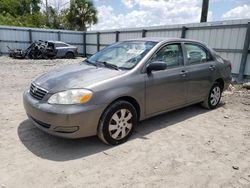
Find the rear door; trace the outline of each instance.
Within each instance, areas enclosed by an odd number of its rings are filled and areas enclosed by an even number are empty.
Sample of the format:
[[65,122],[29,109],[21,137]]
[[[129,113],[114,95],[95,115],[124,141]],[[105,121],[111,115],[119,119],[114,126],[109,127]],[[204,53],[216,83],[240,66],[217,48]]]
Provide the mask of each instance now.
[[57,42],[59,43],[55,43],[55,45],[57,52],[57,57],[64,57],[66,54],[68,50],[68,45],[63,43]]
[[202,45],[201,45],[197,43],[185,43],[184,45],[185,57],[186,61],[185,62],[187,74],[188,84],[188,90],[187,99],[188,103],[199,102],[203,100],[205,100],[204,99],[208,93],[212,85],[214,76],[216,71],[215,64],[211,55],[208,49]]
[[146,74],[146,114],[149,115],[157,113],[182,105],[186,103],[187,91],[187,84],[185,68],[183,62],[183,52],[181,43],[170,43],[172,44],[167,44],[160,48],[151,58],[150,63],[157,61],[161,61],[167,63],[167,70],[155,71],[149,74]]

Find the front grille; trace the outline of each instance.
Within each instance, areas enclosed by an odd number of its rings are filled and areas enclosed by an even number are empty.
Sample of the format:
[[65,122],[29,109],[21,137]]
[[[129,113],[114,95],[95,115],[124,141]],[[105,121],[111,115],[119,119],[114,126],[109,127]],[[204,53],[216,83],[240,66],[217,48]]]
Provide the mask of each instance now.
[[30,87],[30,95],[36,99],[38,100],[42,100],[44,96],[48,93],[46,90],[39,87],[32,83]]
[[35,119],[32,117],[31,117],[34,122],[43,127],[49,129],[51,125],[40,121]]

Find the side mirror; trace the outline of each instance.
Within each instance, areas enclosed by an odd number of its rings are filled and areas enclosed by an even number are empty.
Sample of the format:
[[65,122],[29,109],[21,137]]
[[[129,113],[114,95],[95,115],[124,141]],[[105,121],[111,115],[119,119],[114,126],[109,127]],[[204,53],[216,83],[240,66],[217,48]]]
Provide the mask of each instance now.
[[153,62],[147,65],[147,68],[146,66],[147,73],[151,73],[152,71],[156,71],[165,70],[167,67],[166,63],[161,61],[156,61],[154,62]]

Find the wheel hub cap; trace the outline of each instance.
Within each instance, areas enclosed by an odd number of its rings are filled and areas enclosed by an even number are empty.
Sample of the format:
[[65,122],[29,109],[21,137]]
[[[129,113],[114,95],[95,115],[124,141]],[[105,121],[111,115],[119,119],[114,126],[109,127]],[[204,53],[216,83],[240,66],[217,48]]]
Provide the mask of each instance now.
[[210,101],[213,106],[217,105],[220,99],[221,93],[220,89],[217,85],[217,87],[214,87],[211,93],[210,97]]
[[130,131],[132,128],[132,114],[129,110],[125,109],[121,109],[114,113],[110,120],[109,125],[109,130],[110,136],[114,139],[119,140],[127,136]]

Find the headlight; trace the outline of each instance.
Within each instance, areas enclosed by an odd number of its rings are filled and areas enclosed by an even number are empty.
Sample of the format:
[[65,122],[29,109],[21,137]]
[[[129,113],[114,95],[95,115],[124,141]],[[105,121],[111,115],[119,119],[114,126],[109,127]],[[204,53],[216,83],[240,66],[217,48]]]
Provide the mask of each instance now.
[[78,104],[82,103],[82,104],[87,102],[91,99],[92,95],[92,92],[90,90],[82,89],[71,89],[73,90],[69,90],[61,92],[56,93],[51,96],[48,101],[49,104]]

